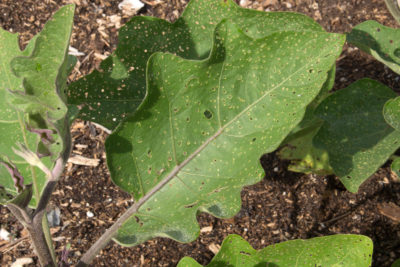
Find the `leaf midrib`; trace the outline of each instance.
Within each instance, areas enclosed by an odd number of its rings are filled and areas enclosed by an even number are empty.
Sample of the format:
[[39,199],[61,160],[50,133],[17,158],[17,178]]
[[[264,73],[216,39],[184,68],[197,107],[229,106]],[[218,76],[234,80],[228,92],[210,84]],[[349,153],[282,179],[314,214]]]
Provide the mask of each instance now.
[[[131,208],[136,211],[131,211],[127,212],[129,216],[133,214],[149,199],[169,182],[190,162],[206,147],[219,136],[222,134],[225,129],[249,110],[259,103],[262,100],[271,92],[282,86],[286,82],[299,72],[305,69],[313,61],[309,59],[308,63],[299,68],[280,83],[271,89],[265,92],[262,96],[247,107],[243,110],[237,115],[223,126],[219,128],[217,132],[207,140],[191,154],[180,164],[174,167],[174,169],[164,178],[150,190],[140,198],[138,202]],[[317,56],[312,58],[320,58],[324,53],[326,49],[323,49]],[[141,185],[144,181],[140,181]],[[221,73],[224,65],[221,68]]]

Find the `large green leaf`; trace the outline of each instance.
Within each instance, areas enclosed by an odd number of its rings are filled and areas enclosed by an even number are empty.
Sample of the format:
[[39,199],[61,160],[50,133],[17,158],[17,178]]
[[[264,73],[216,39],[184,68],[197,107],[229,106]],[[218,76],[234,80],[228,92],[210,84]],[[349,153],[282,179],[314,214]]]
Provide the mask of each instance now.
[[387,101],[384,106],[383,114],[386,121],[389,124],[395,129],[400,132],[400,97],[396,97]]
[[384,26],[375,21],[366,21],[353,28],[351,32],[347,36],[347,41],[355,45],[389,67],[396,73],[400,74],[400,29],[395,29]]
[[191,0],[181,18],[172,24],[160,19],[149,17],[135,17],[120,30],[118,47],[114,53],[101,64],[100,69],[70,85],[68,103],[81,106],[81,118],[99,123],[113,130],[126,114],[132,113],[141,102],[146,92],[145,73],[147,60],[155,51],[168,52],[189,59],[203,59],[208,56],[212,43],[212,34],[217,24],[224,18],[232,18],[250,37],[259,38],[284,30],[302,31],[323,31],[322,27],[305,15],[285,12],[263,12],[240,8],[231,0]]
[[315,114],[325,121],[314,139],[314,145],[329,152],[329,160],[335,174],[340,177],[341,181],[349,191],[356,192],[361,184],[371,175],[395,152],[399,145],[400,132],[396,131],[385,122],[382,112],[385,102],[397,95],[391,89],[376,81],[369,79],[362,79],[352,84],[346,88],[338,91],[324,100],[316,110]]
[[[32,40],[24,51],[20,51],[18,43],[18,36],[0,29],[0,111],[1,115],[0,128],[0,155],[2,162],[14,163],[24,179],[24,184],[34,183],[36,198],[41,191],[45,181],[45,176],[39,169],[32,167],[20,157],[15,154],[12,149],[18,143],[22,143],[29,149],[35,152],[40,156],[50,156],[42,159],[46,166],[51,168],[56,158],[69,152],[68,143],[69,131],[68,122],[64,119],[67,109],[63,100],[65,100],[64,91],[66,86],[67,70],[68,65],[67,54],[72,25],[74,6],[70,4],[60,9],[44,27],[41,33]],[[13,180],[4,164],[0,168],[0,184],[4,186],[9,193],[16,196],[17,192]]]
[[107,160],[113,181],[137,200],[144,196],[148,199],[132,217],[119,230],[116,241],[125,245],[134,245],[155,236],[166,236],[182,242],[186,242],[196,239],[199,230],[196,220],[197,211],[206,211],[218,217],[232,217],[240,208],[240,191],[243,186],[256,183],[264,176],[258,159],[263,153],[275,150],[286,136],[301,120],[308,104],[315,98],[327,77],[327,73],[340,52],[344,39],[342,35],[323,32],[306,32],[287,31],[273,34],[263,39],[254,39],[247,36],[231,22],[227,20],[217,28],[210,58],[201,61],[187,60],[168,53],[156,53],[149,60],[147,71],[147,95],[143,103],[134,115],[126,119],[106,141]]
[[[372,259],[373,245],[372,240],[366,236],[358,235],[335,235],[322,237],[318,237],[306,240],[292,240],[269,246],[257,251],[246,241],[241,237],[237,235],[229,235],[223,242],[219,251],[207,267],[254,267],[266,266],[281,267],[306,266],[321,266],[366,267],[371,266]],[[202,267],[195,260],[189,257],[185,257],[178,263],[178,267]]]

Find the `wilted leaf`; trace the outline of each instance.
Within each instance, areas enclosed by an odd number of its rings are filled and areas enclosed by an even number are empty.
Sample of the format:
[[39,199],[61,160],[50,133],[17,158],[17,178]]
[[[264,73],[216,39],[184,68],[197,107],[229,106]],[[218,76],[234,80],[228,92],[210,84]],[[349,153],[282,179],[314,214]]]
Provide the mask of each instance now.
[[145,195],[150,198],[121,228],[116,238],[117,242],[126,245],[134,245],[155,236],[163,236],[184,242],[193,241],[200,231],[196,221],[196,211],[205,211],[219,217],[232,217],[240,208],[240,192],[243,186],[256,183],[264,176],[258,159],[263,153],[275,150],[286,136],[301,120],[308,104],[315,98],[326,79],[328,72],[339,53],[344,40],[342,35],[322,32],[279,32],[262,39],[253,39],[244,34],[230,20],[217,27],[212,53],[208,59],[200,61],[186,60],[168,53],[156,53],[149,60],[147,72],[148,95],[134,115],[126,119],[106,141],[107,160],[113,181],[137,200]]
[[[322,266],[365,267],[371,266],[372,259],[373,245],[372,240],[366,236],[358,235],[335,235],[322,237],[318,237],[306,240],[292,240],[269,246],[263,249],[257,251],[246,241],[241,237],[237,235],[229,235],[223,242],[219,252],[206,267],[221,267],[225,266],[246,267],[269,266],[277,267],[298,266]],[[178,263],[178,267],[197,267],[202,266],[193,259],[189,257],[185,257]]]
[[395,29],[384,26],[375,21],[366,21],[353,28],[351,32],[347,36],[347,41],[355,45],[389,67],[396,73],[400,74],[400,29]]
[[385,102],[397,95],[391,89],[376,81],[369,79],[362,79],[352,84],[346,88],[336,92],[324,100],[316,110],[315,114],[325,121],[314,139],[314,143],[317,147],[328,151],[330,164],[334,172],[340,179],[347,189],[352,192],[357,192],[359,186],[381,166],[396,150],[400,145],[400,132],[396,131],[385,122],[382,112]]
[[[68,66],[66,59],[72,25],[74,6],[70,5],[60,9],[45,26],[41,33],[32,40],[24,51],[20,51],[18,43],[18,36],[0,29],[0,96],[1,100],[0,105],[0,157],[5,162],[13,162],[24,178],[25,184],[34,183],[36,194],[40,193],[45,181],[45,176],[39,169],[31,167],[12,151],[12,147],[17,147],[16,143],[21,143],[41,157],[49,155],[53,160],[49,158],[41,158],[50,169],[56,157],[68,150],[62,137],[68,138],[69,134],[68,124],[64,118],[67,110],[63,101],[67,75],[66,70]],[[0,184],[4,186],[9,193],[16,195],[16,190],[13,185],[13,180],[5,167],[0,165]]]
[[82,106],[80,117],[86,120],[94,121],[110,129],[114,129],[127,114],[134,112],[142,101],[146,91],[145,75],[147,59],[155,52],[168,52],[189,59],[203,59],[208,56],[212,45],[212,34],[217,24],[224,18],[233,18],[235,23],[248,35],[255,38],[267,36],[279,31],[323,31],[322,27],[311,19],[301,14],[282,12],[263,12],[240,8],[231,0],[191,0],[180,19],[173,24],[157,18],[139,16],[134,18],[125,26],[120,29],[118,46],[115,52],[101,64],[100,71],[95,71],[91,74],[70,85],[68,103]]

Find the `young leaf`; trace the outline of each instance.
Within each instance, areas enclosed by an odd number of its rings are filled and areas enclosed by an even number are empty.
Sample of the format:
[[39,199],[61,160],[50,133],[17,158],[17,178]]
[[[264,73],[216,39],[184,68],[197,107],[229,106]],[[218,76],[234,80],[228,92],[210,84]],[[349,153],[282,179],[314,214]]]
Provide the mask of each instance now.
[[318,132],[322,124],[321,122],[318,122],[313,125],[300,131],[293,135],[289,135],[290,141],[283,146],[278,152],[279,158],[286,159],[291,161],[288,167],[289,171],[304,173],[314,173],[320,175],[325,175],[332,174],[333,170],[329,164],[329,156],[327,151],[318,148],[313,145],[313,138]]
[[400,75],[400,29],[395,29],[384,26],[375,21],[366,21],[353,28],[351,32],[347,36],[347,41],[353,44],[374,57]]
[[385,104],[384,106],[383,113],[385,119],[388,124],[398,131],[400,131],[400,97],[396,97],[396,98],[388,100]]
[[385,122],[382,113],[383,107],[386,101],[396,96],[396,95],[391,89],[376,81],[369,79],[362,79],[352,84],[346,88],[336,92],[324,100],[316,110],[315,114],[325,121],[314,139],[314,145],[321,149],[327,150],[329,154],[329,160],[334,172],[340,179],[347,189],[352,192],[357,192],[359,186],[383,164],[396,150],[400,145],[400,132],[396,131]]
[[[277,267],[296,266],[321,266],[366,267],[371,266],[372,259],[373,245],[372,240],[366,236],[358,235],[337,235],[318,237],[306,240],[292,240],[269,246],[263,249],[257,251],[246,241],[241,237],[237,235],[229,235],[223,242],[219,251],[207,267],[228,266],[242,267],[271,266]],[[178,267],[198,267],[202,266],[193,259],[189,257],[185,257],[178,263]]]
[[232,217],[240,208],[240,191],[243,186],[253,184],[262,178],[263,172],[258,160],[262,153],[274,151],[286,136],[300,121],[308,104],[315,98],[327,77],[327,73],[340,52],[344,39],[342,35],[323,32],[298,32],[292,31],[276,33],[261,39],[254,39],[247,36],[230,21],[224,21],[216,30],[213,48],[209,58],[201,61],[186,60],[168,53],[156,53],[149,59],[147,71],[148,94],[139,109],[122,123],[106,142],[107,160],[113,181],[137,200],[143,197],[148,200],[140,208],[122,227],[115,240],[123,245],[135,245],[155,236],[166,236],[182,242],[187,242],[195,239],[199,230],[196,221],[197,210],[208,212],[218,217]]
[[[12,162],[25,180],[25,184],[34,183],[36,198],[40,192],[46,179],[44,174],[38,169],[30,166],[20,157],[15,154],[12,149],[17,143],[21,143],[28,149],[35,152],[39,157],[51,155],[53,159],[47,158],[41,158],[47,167],[51,168],[55,159],[61,154],[70,152],[63,140],[69,136],[69,128],[64,119],[66,112],[64,92],[66,81],[66,58],[72,25],[74,6],[70,5],[61,8],[45,26],[41,33],[32,40],[24,51],[20,51],[18,44],[18,36],[0,29],[0,96],[2,100],[0,104],[0,156],[3,162]],[[7,191],[13,195],[17,193],[13,185],[13,181],[5,167],[0,165],[0,184],[4,186]],[[30,203],[34,205],[34,201]]]
[[263,12],[240,8],[231,0],[191,0],[180,19],[173,24],[160,19],[149,17],[135,17],[126,25],[120,29],[118,46],[115,52],[101,64],[100,69],[74,83],[69,86],[68,103],[82,106],[80,117],[86,120],[94,121],[110,129],[114,129],[126,114],[133,113],[142,101],[146,91],[145,75],[146,65],[149,57],[156,52],[168,52],[189,59],[203,59],[208,56],[212,45],[212,35],[216,25],[224,18],[232,18],[243,30],[248,35],[255,38],[261,38],[280,31],[323,31],[322,27],[305,15],[285,12]]
[[322,175],[332,174],[332,169],[329,164],[329,157],[327,151],[322,150],[317,148],[313,145],[312,141],[322,124],[322,120],[314,115],[314,110],[328,95],[334,84],[336,68],[334,66],[328,74],[328,77],[317,97],[308,106],[304,117],[300,123],[287,137],[283,143],[283,145],[278,152],[280,158],[292,161],[288,168],[291,171],[305,173],[314,173]]

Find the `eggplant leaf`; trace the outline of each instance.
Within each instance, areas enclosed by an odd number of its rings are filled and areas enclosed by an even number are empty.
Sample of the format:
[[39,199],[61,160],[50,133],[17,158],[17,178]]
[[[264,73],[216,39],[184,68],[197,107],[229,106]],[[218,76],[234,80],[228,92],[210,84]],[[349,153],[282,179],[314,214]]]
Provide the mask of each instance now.
[[[276,267],[299,266],[321,266],[366,267],[371,266],[373,248],[373,244],[371,239],[365,236],[359,235],[336,235],[312,238],[307,240],[292,240],[269,246],[257,251],[246,241],[241,237],[237,235],[229,235],[223,242],[219,251],[207,267],[223,267],[227,266],[242,267],[247,267],[270,266]],[[195,260],[189,257],[185,257],[179,262],[177,267],[202,267]]]
[[334,173],[338,176],[346,188],[351,192],[357,192],[360,185],[380,167],[396,150],[400,145],[400,133],[388,125],[384,119],[382,112],[385,103],[396,95],[391,89],[376,81],[369,79],[362,79],[352,84],[346,88],[336,92],[324,100],[316,109],[315,114],[325,121],[314,139],[314,145],[329,152],[329,161]]
[[18,36],[0,29],[0,95],[1,99],[0,108],[1,117],[0,124],[0,153],[1,161],[5,163],[0,165],[0,183],[12,196],[18,193],[14,185],[13,180],[5,166],[11,166],[15,164],[16,168],[24,179],[24,184],[29,184],[33,182],[35,191],[34,198],[30,204],[34,205],[35,199],[41,191],[44,185],[46,177],[39,169],[31,166],[20,157],[15,154],[13,150],[20,143],[29,150],[34,151],[48,168],[52,168],[55,159],[61,156],[66,157],[69,152],[69,126],[65,118],[67,111],[64,92],[66,88],[67,70],[68,65],[67,54],[72,26],[74,6],[70,4],[60,9],[44,27],[41,33],[32,40],[24,51],[20,51],[18,43]]
[[258,160],[262,154],[275,150],[286,136],[303,118],[307,105],[317,96],[333,63],[339,54],[344,41],[343,35],[323,32],[309,32],[283,31],[257,40],[246,35],[231,21],[224,21],[216,29],[212,51],[209,58],[200,61],[186,60],[168,53],[156,53],[149,59],[147,70],[147,96],[138,110],[124,121],[106,141],[107,161],[113,181],[137,200],[145,196],[147,200],[132,217],[123,224],[114,240],[124,245],[135,245],[155,236],[164,236],[183,242],[189,242],[197,237],[199,229],[196,219],[197,211],[204,211],[219,217],[231,217],[240,210],[240,192],[243,186],[257,183],[264,175]]
[[68,95],[68,104],[79,105],[82,109],[80,115],[82,119],[96,122],[110,129],[114,129],[125,116],[135,111],[144,98],[146,90],[146,64],[150,56],[156,52],[168,52],[189,59],[203,59],[208,57],[212,44],[213,32],[217,24],[224,18],[232,18],[248,36],[255,38],[261,38],[280,31],[310,31],[323,32],[322,27],[307,16],[301,14],[285,12],[264,12],[241,8],[231,0],[191,0],[181,17],[173,24],[163,20],[151,17],[136,16],[126,25],[120,29],[118,46],[115,52],[101,64],[100,69],[70,85]]
[[366,21],[353,28],[351,32],[347,36],[347,41],[353,44],[374,57],[379,61],[391,68],[396,73],[400,74],[400,29],[395,29],[384,26],[375,21]]

